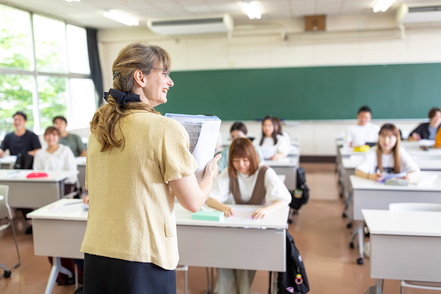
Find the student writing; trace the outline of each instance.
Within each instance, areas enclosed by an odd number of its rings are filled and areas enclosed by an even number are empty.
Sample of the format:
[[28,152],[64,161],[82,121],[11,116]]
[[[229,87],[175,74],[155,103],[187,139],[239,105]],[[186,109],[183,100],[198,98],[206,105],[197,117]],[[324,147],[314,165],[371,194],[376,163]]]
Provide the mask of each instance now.
[[411,158],[405,149],[400,147],[400,134],[398,129],[392,124],[385,124],[380,129],[378,142],[375,148],[371,149],[366,155],[363,162],[356,168],[355,175],[372,180],[381,181],[383,178],[383,173],[406,173],[405,178],[412,182],[416,181],[419,178],[420,170],[416,163]]
[[[247,138],[247,129],[244,123],[240,122],[236,122],[231,126],[230,131],[231,141],[233,141],[238,138]],[[222,172],[228,165],[229,154],[230,146],[226,146],[221,152],[222,156],[220,160],[218,161],[219,171]],[[256,146],[254,146],[258,155],[259,159],[259,161],[263,161],[264,160],[263,155],[260,149],[260,147]]]
[[[252,143],[248,138],[239,138],[233,141],[230,150],[228,166],[215,180],[213,188],[207,201],[207,205],[221,211],[223,211],[226,217],[234,216],[234,210],[224,203],[263,205],[268,205],[253,212],[252,217],[256,219],[262,218],[271,213],[279,210],[288,205],[291,200],[291,196],[285,185],[271,168],[259,164],[258,156]],[[217,280],[214,293],[223,294],[237,293],[242,294],[249,293],[250,286],[254,277],[255,271],[248,270],[228,269],[218,269]]]
[[415,141],[423,139],[431,140],[435,140],[435,138],[441,125],[441,109],[437,107],[434,107],[429,111],[428,116],[430,120],[430,122],[421,124],[410,133],[408,139],[410,141]]
[[266,159],[276,160],[287,156],[289,152],[290,148],[290,143],[282,136],[277,133],[277,125],[275,119],[271,116],[266,116],[262,122],[262,137],[260,142],[260,146],[263,154]]

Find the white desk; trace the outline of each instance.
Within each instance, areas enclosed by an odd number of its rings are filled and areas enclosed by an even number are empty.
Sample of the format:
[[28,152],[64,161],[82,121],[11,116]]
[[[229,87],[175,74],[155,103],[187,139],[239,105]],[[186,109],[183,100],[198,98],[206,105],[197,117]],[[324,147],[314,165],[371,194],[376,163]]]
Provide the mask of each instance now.
[[[216,222],[192,220],[191,214],[179,205],[175,205],[180,264],[194,266],[231,268],[276,271],[286,271],[286,264],[285,237],[289,208],[287,207],[282,211],[271,214],[262,220],[256,221],[230,221]],[[83,258],[80,248],[86,228],[87,210],[82,209],[80,200],[63,199],[28,214],[33,220],[33,227],[34,249],[35,255],[54,256],[54,262],[45,293],[51,293],[57,275],[60,268],[59,258],[63,257],[70,258]],[[70,212],[53,212],[60,207],[71,210]],[[78,202],[72,206],[65,204]]]
[[0,158],[0,168],[3,169],[11,169],[15,163],[17,158],[17,156],[6,156],[2,158]]
[[268,166],[272,168],[278,175],[286,175],[285,184],[288,190],[292,191],[296,189],[296,179],[297,175],[296,174],[297,168],[299,164],[299,156],[295,157],[286,157],[282,159],[276,160],[267,160],[263,161],[263,164]]
[[377,209],[388,210],[391,203],[415,202],[430,203],[441,203],[441,172],[421,172],[422,176],[429,174],[438,174],[438,179],[432,185],[426,186],[418,186],[412,184],[408,186],[390,186],[382,184],[366,179],[355,176],[350,176],[350,178],[353,194],[353,219],[359,221],[357,229],[353,233],[353,239],[358,234],[360,257],[359,261],[363,259],[363,237],[362,222],[363,220],[362,209]]
[[426,157],[431,159],[434,158],[441,158],[441,149],[435,149],[431,148],[428,150],[423,150],[418,146],[414,146],[412,147],[405,147],[406,150],[413,158],[418,157]]
[[76,158],[77,168],[79,173],[78,176],[78,180],[80,184],[81,187],[85,187],[86,171],[86,157],[78,157]]
[[431,282],[441,282],[441,212],[421,212],[407,211],[403,212],[383,210],[367,210],[363,209],[362,212],[366,223],[370,231],[371,251],[370,260],[370,277],[377,279],[377,285],[370,288],[366,293],[377,293],[381,294],[381,288],[378,280],[383,279],[418,281]]
[[48,175],[48,177],[42,178],[26,179],[26,175],[35,171],[31,170],[0,170],[0,185],[9,185],[9,195],[8,199],[10,207],[23,208],[38,208],[46,205],[60,199],[64,194],[64,180],[70,176],[77,173],[77,171],[74,172],[70,171],[45,171]]

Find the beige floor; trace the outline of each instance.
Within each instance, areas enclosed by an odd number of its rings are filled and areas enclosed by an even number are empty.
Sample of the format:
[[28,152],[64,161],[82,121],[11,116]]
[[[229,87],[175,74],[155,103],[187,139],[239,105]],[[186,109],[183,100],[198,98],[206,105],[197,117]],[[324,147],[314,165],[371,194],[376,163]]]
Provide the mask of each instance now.
[[[294,236],[296,244],[304,260],[311,289],[310,294],[347,294],[364,293],[369,286],[376,282],[369,278],[369,265],[368,260],[361,266],[356,264],[357,250],[349,249],[350,232],[345,226],[346,220],[341,217],[343,206],[341,201],[338,197],[338,188],[332,164],[302,164],[307,172],[307,179],[311,192],[311,198],[309,203],[301,209],[300,215],[295,217],[295,223],[289,226],[290,233]],[[50,267],[46,257],[34,256],[33,249],[32,236],[24,235],[21,220],[16,221],[22,264],[12,272],[11,279],[0,279],[0,293],[10,294],[23,293],[44,293]],[[12,264],[16,258],[11,231],[8,229],[0,233],[0,263]],[[205,268],[190,267],[189,272],[189,294],[204,294],[207,284]],[[268,273],[259,271],[252,286],[252,293],[268,293]],[[399,293],[399,282],[386,280],[384,290],[385,294]],[[53,294],[74,293],[74,286],[54,286]],[[183,272],[177,272],[177,281],[178,293],[183,293],[184,277]],[[437,293],[434,291],[406,289],[405,294],[423,293],[428,294]]]

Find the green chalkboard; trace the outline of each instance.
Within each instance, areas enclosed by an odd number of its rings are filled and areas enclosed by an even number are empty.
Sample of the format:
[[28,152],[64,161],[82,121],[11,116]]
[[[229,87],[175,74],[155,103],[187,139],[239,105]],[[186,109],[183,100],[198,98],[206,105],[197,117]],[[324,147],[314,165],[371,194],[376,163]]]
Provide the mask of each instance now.
[[310,67],[220,70],[183,71],[170,73],[175,85],[169,92],[167,103],[156,108],[162,113],[171,112],[193,114],[215,114],[223,120],[254,120],[270,114],[284,119],[295,120],[340,119],[354,119],[359,106],[370,105],[374,118],[384,119],[393,118],[424,118],[432,106],[441,106],[441,63],[430,64],[409,64],[387,65]]

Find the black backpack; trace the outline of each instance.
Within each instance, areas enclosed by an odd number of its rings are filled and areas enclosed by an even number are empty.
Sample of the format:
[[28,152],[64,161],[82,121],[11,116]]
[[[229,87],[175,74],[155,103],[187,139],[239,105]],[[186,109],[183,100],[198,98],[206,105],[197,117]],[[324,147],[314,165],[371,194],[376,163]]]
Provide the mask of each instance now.
[[291,293],[298,294],[305,294],[309,292],[309,284],[307,278],[305,268],[302,259],[298,250],[295,245],[294,240],[286,229],[286,272],[278,272],[278,280],[277,282],[278,294],[287,294]]
[[33,169],[33,164],[34,156],[30,155],[26,152],[25,153],[21,153],[17,154],[17,158],[15,163],[14,165],[14,169]]
[[304,169],[300,166],[297,170],[296,179],[297,177],[296,184],[297,189],[291,192],[292,200],[289,206],[295,210],[299,210],[301,206],[307,203],[309,198],[309,189],[306,183],[306,177]]

